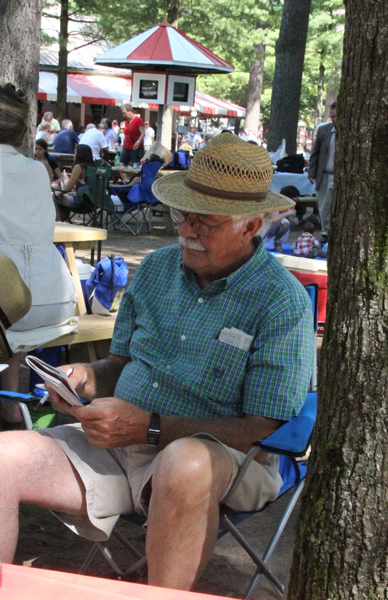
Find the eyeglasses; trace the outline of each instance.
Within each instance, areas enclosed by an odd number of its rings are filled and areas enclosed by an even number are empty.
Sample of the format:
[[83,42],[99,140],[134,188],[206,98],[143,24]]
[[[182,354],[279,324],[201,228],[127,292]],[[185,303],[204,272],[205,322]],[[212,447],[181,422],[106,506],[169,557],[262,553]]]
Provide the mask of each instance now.
[[200,219],[196,218],[189,217],[189,213],[184,213],[174,208],[170,208],[170,211],[173,222],[176,224],[177,228],[182,227],[188,220],[191,227],[197,233],[202,236],[206,237],[210,234],[212,230],[232,221],[234,219],[229,219],[218,224],[213,226],[209,225]]

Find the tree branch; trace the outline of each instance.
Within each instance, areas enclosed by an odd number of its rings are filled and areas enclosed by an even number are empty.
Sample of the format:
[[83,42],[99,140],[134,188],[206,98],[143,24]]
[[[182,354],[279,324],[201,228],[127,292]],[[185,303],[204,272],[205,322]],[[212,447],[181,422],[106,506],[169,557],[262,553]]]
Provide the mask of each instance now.
[[99,41],[104,41],[105,39],[105,37],[101,37],[91,40],[91,41],[84,44],[80,46],[74,48],[70,50],[69,49],[69,53],[73,52],[74,51],[92,44]]

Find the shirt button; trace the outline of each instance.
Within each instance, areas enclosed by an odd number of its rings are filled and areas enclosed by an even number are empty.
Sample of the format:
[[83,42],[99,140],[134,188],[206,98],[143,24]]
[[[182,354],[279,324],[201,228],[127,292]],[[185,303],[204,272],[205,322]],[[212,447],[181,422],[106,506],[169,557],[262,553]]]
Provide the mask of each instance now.
[[170,364],[169,366],[168,364],[166,367],[167,370],[170,370],[171,368]]
[[155,381],[152,385],[154,386],[152,387],[156,389],[157,387],[158,389],[159,384],[156,382]]
[[200,304],[204,302],[203,298],[198,298],[198,303],[200,303]]
[[184,335],[182,335],[181,338],[182,341],[185,341],[186,340],[186,336]]

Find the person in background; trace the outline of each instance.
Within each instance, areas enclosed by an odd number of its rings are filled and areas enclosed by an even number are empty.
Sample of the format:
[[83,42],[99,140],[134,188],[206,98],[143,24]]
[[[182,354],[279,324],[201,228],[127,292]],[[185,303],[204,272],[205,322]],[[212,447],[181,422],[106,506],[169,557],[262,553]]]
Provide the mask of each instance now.
[[308,176],[311,183],[316,182],[316,186],[318,207],[321,224],[321,240],[323,243],[327,242],[330,228],[331,208],[333,200],[334,186],[334,167],[335,141],[337,121],[336,101],[330,105],[330,116],[331,122],[318,128],[316,139],[310,156],[309,165]]
[[42,162],[45,166],[48,172],[50,179],[50,183],[54,178],[59,179],[61,178],[61,172],[55,157],[50,157],[48,151],[48,146],[47,142],[43,139],[38,139],[35,143],[35,160]]
[[119,139],[118,135],[116,131],[112,125],[112,121],[108,118],[101,119],[100,124],[104,126],[105,131],[103,133],[109,150],[115,150],[115,144],[118,143]]
[[100,123],[97,127],[91,123],[86,127],[86,130],[82,137],[82,144],[90,146],[92,151],[93,159],[98,166],[103,166],[106,162],[102,159],[106,154],[109,148],[104,135],[105,131],[105,125]]
[[204,136],[204,139],[202,143],[200,144],[199,149],[201,149],[207,145],[213,138],[214,136],[213,132],[206,132]]
[[57,221],[62,221],[64,216],[64,212],[61,207],[61,204],[67,208],[71,208],[77,203],[77,195],[78,189],[86,185],[86,171],[88,166],[95,166],[95,162],[93,156],[91,146],[79,143],[76,153],[73,167],[70,177],[64,170],[60,179],[51,186],[59,192],[55,192],[55,198],[58,202],[55,203]]
[[112,123],[112,127],[116,133],[118,136],[120,132],[120,128],[117,120],[113,120]]
[[37,132],[38,132],[42,129],[42,125],[47,122],[50,124],[50,134],[55,134],[59,133],[61,128],[60,127],[59,123],[54,117],[52,112],[48,111],[49,112],[44,113],[41,122],[37,128]]
[[125,121],[121,121],[123,122],[120,122],[119,133],[119,141],[121,150],[124,147],[125,135],[124,131],[125,127]]
[[184,140],[183,141],[190,145],[193,151],[196,151],[199,147],[202,142],[202,138],[200,134],[198,133],[195,125],[191,125],[190,128],[189,132],[184,136]]
[[239,132],[238,137],[244,141],[248,141],[249,139],[246,133],[245,128],[244,129],[243,127],[239,129]]
[[[277,251],[282,252],[283,248],[282,243],[286,243],[289,235],[291,223],[290,221],[295,213],[295,207],[287,210],[274,213],[271,223],[263,238],[264,247],[270,251]],[[280,190],[280,194],[295,201],[299,198],[299,190],[294,186],[286,186]],[[248,142],[252,144],[255,142]]]
[[85,133],[85,129],[84,126],[80,125],[75,129],[77,136],[78,134],[79,142],[80,143],[81,143],[81,139],[84,133]]
[[54,144],[53,151],[55,153],[74,154],[79,140],[77,135],[74,131],[74,127],[72,121],[68,119],[62,120],[62,129],[59,134],[58,134]]
[[143,157],[144,153],[144,143],[145,129],[143,120],[133,112],[133,107],[129,102],[122,105],[122,114],[126,119],[124,129],[124,133],[125,137],[124,142],[124,146],[121,153],[120,160],[120,165],[127,166],[128,164],[139,163]]
[[291,186],[286,186],[281,189],[280,193],[292,199],[295,203],[295,215],[300,223],[298,224],[303,224],[303,218],[306,213],[306,206],[299,201],[300,192],[295,186],[289,185]]
[[[14,353],[8,364],[9,368],[1,373],[1,387],[6,390],[17,391],[18,387],[20,355],[13,344],[10,335],[17,332],[37,331],[41,328],[51,326],[55,331],[55,326],[71,318],[75,312],[77,296],[73,280],[64,260],[53,243],[55,220],[55,213],[50,186],[50,182],[44,165],[19,153],[17,149],[23,142],[27,129],[29,106],[24,93],[20,90],[16,91],[13,85],[0,86],[0,181],[7,181],[6,190],[1,195],[0,252],[12,259],[32,294],[32,305],[28,314],[10,328],[7,333],[8,340]],[[2,429],[17,427],[21,422],[21,415],[19,407],[6,403],[0,403],[0,411],[2,422]],[[58,337],[58,332],[54,331],[53,338]]]
[[144,145],[144,151],[147,152],[155,141],[155,133],[154,129],[150,126],[150,123],[147,119],[144,124],[145,128]]
[[41,124],[41,130],[37,132],[36,136],[36,140],[43,139],[47,142],[48,142],[51,136],[50,130],[51,128],[50,123],[46,122]]
[[317,238],[313,235],[315,231],[315,228],[312,222],[306,222],[303,227],[303,232],[301,236],[299,236],[296,242],[294,251],[294,255],[309,258],[316,258],[317,256],[324,257],[325,255]]

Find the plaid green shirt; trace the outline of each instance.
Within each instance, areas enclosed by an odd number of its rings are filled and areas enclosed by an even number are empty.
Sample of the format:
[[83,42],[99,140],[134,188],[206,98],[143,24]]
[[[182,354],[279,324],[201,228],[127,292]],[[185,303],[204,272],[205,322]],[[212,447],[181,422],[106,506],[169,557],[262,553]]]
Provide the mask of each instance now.
[[[197,284],[194,273],[189,269],[182,268],[180,246],[171,246],[155,251],[142,262],[122,301],[116,323],[111,349],[112,353],[131,357],[131,361],[124,368],[115,390],[116,397],[132,402],[145,411],[196,418],[239,417],[245,414],[288,420],[299,411],[304,402],[311,374],[314,342],[311,301],[300,283],[277,262],[263,247],[262,242],[248,262],[229,276],[202,289]],[[218,340],[222,328],[235,328],[254,337],[248,352]]]

